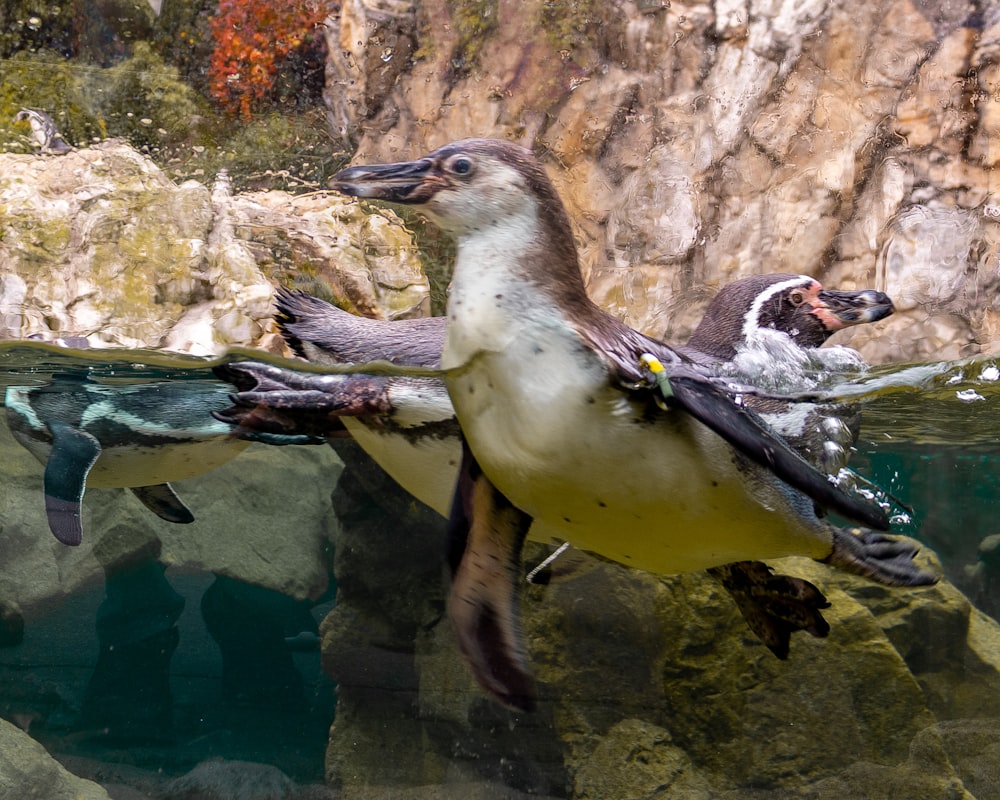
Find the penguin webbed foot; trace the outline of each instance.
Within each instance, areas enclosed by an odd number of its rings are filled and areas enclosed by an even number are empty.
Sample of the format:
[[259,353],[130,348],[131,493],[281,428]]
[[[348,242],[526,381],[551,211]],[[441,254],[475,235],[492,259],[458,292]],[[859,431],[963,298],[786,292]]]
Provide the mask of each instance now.
[[937,576],[920,569],[913,560],[919,549],[913,542],[903,538],[891,536],[860,528],[834,528],[832,553],[822,562],[887,585],[898,586],[925,586],[937,583]]
[[264,406],[285,411],[300,411],[308,413],[321,413],[339,416],[357,416],[389,413],[392,409],[386,395],[387,377],[362,374],[321,374],[295,371],[257,362],[235,362],[218,366],[212,369],[218,377],[237,387],[238,393],[230,396],[234,403],[242,407]]
[[212,412],[213,417],[232,426],[234,435],[243,439],[275,445],[324,444],[329,438],[346,435],[340,417],[372,415],[376,417],[389,411],[384,378],[364,375],[327,375],[299,372],[259,362],[236,362],[215,367],[214,372],[220,378],[234,385],[240,391],[231,395],[232,407]]
[[329,437],[336,434],[325,415],[307,414],[292,414],[264,405],[245,404],[238,396],[231,396],[235,404],[228,408],[210,412],[214,418],[232,427],[231,435],[240,439],[272,445],[314,445],[326,443]]
[[532,519],[512,505],[480,471],[474,458],[466,446],[449,524],[450,549],[449,558],[453,576],[448,603],[448,614],[461,651],[481,688],[503,705],[518,711],[532,711],[535,705],[535,687],[525,655],[519,623],[520,552]]
[[781,660],[788,659],[791,635],[797,631],[804,631],[821,638],[828,635],[830,627],[820,611],[830,605],[820,590],[810,582],[800,578],[774,573],[766,564],[756,561],[742,561],[711,568],[707,570],[730,594],[752,632]]

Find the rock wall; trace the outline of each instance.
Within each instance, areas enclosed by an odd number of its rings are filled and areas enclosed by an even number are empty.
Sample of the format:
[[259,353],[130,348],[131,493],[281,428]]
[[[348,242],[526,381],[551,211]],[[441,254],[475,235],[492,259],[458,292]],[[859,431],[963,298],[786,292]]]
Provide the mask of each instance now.
[[687,2],[550,3],[539,0],[345,0],[340,16],[331,20],[326,97],[337,132],[357,143],[356,163],[414,157],[455,138],[489,136],[518,140],[542,154],[577,228],[592,298],[636,327],[669,340],[686,338],[717,287],[738,277],[768,271],[805,272],[843,288],[875,284],[897,299],[899,313],[885,324],[841,337],[874,362],[963,357],[1000,348],[996,301],[1000,205],[992,175],[998,162],[1000,12],[994,4],[892,0],[861,5],[845,0]]
[[110,800],[108,793],[99,785],[71,774],[55,761],[42,746],[12,724],[0,719],[0,795],[5,797],[34,798],[49,800]]
[[177,186],[153,162],[122,142],[109,141],[60,156],[0,154],[0,338],[62,338],[81,335],[93,346],[165,349],[199,355],[219,354],[232,344],[280,349],[271,321],[274,284],[280,283],[306,289],[366,315],[386,318],[426,315],[429,311],[429,287],[410,234],[392,212],[370,213],[330,192],[298,196],[276,191],[233,195],[223,173],[210,188],[192,180]]

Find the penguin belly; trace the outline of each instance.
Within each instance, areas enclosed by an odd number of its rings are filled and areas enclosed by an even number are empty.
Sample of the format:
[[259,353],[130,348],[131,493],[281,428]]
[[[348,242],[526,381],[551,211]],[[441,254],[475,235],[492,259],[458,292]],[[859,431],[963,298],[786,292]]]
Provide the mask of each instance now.
[[446,518],[449,516],[462,452],[461,441],[458,436],[412,435],[408,436],[396,431],[378,430],[355,417],[341,417],[345,427],[358,444],[385,472],[405,490]]
[[832,536],[826,523],[817,519],[807,498],[737,455],[725,441],[682,411],[651,413],[608,385],[607,371],[594,353],[582,349],[577,339],[552,336],[549,330],[540,349],[536,337],[518,337],[502,351],[478,352],[465,373],[449,380],[452,398],[474,455],[491,482],[515,505],[534,517],[535,527],[563,538],[573,545],[627,565],[663,574],[689,572],[740,560],[802,555],[823,558],[831,552]]
[[101,455],[91,469],[86,482],[87,487],[100,488],[128,488],[175,482],[198,476],[222,466],[245,450],[252,443],[227,436],[194,441],[165,443],[157,446],[129,445],[102,448]]

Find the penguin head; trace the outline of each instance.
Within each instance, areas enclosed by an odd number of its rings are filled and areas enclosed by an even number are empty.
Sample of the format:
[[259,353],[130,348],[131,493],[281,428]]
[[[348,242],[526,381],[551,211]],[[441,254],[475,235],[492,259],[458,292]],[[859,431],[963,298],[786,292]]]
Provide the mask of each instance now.
[[835,331],[851,326],[880,320],[892,314],[894,309],[891,299],[884,293],[869,289],[854,291],[827,290],[815,279],[806,275],[772,274],[752,276],[732,283],[723,288],[710,304],[705,315],[689,342],[690,347],[723,360],[731,359],[740,343],[752,341],[760,331],[773,331],[787,335],[798,347],[811,348],[821,346]]

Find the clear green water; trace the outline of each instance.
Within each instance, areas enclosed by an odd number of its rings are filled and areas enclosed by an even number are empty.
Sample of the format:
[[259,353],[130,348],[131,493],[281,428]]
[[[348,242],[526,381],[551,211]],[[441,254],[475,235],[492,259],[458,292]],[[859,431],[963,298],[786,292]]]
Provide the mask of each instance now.
[[[159,569],[154,558],[132,565],[108,581],[97,571],[66,594],[26,604],[17,596],[0,599],[20,603],[25,622],[24,641],[0,649],[0,714],[16,721],[68,763],[104,764],[104,774],[149,787],[148,774],[179,775],[209,757],[274,764],[301,783],[322,782],[328,729],[336,714],[336,688],[322,668],[316,633],[318,624],[334,605],[333,585],[325,596],[302,601],[190,568]],[[827,380],[814,390],[829,398],[859,403],[863,412],[862,432],[851,466],[913,512],[899,516],[895,531],[916,537],[939,555],[946,576],[988,614],[1000,607],[990,555],[978,553],[983,539],[997,531],[997,485],[1000,480],[1000,372],[997,358],[970,361],[879,368],[849,383]],[[250,357],[288,364],[255,352],[239,351],[211,360],[140,351],[72,351],[38,343],[0,342],[0,386],[44,386],[56,376],[88,379],[115,386],[160,381],[193,385],[213,380],[213,364]],[[19,483],[2,488],[4,507],[15,492],[34,491],[40,517],[42,465],[24,461],[25,452],[6,437],[2,462],[23,464]],[[338,654],[363,672],[371,658],[375,695],[385,674],[384,661],[393,648],[359,641],[356,653]],[[476,749],[478,760],[503,759],[512,746],[509,736],[463,744],[457,739],[447,747]],[[121,626],[148,626],[123,638],[147,643],[117,659],[106,652]],[[405,728],[421,716],[417,706],[387,704],[385,724]],[[564,796],[555,777],[513,777],[512,785],[545,785],[553,797]],[[226,406],[228,387],[220,382],[206,400],[205,412]],[[246,473],[247,496],[259,493],[268,475]],[[249,618],[252,624],[220,639],[217,626],[237,628]],[[554,753],[534,753],[542,775]],[[108,495],[89,492],[84,502],[98,504]],[[17,539],[9,518],[0,536]],[[297,448],[264,448],[287,458]],[[246,495],[227,498],[234,508],[248,502]],[[139,596],[146,607],[139,613],[131,606]],[[296,498],[285,497],[292,515]],[[715,735],[708,721],[702,735]],[[428,629],[441,621],[430,616]],[[616,645],[628,651],[627,638]],[[462,669],[455,652],[453,668]]]

